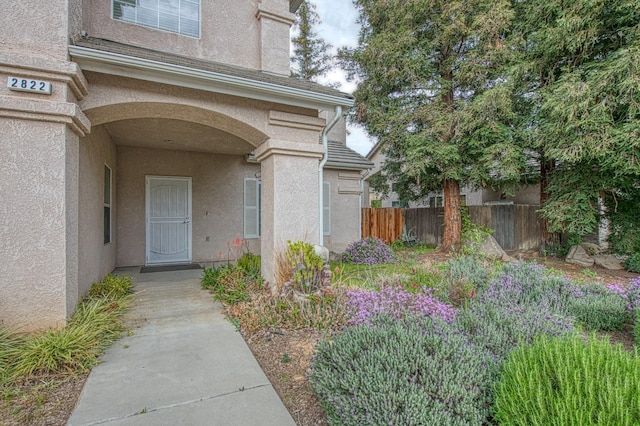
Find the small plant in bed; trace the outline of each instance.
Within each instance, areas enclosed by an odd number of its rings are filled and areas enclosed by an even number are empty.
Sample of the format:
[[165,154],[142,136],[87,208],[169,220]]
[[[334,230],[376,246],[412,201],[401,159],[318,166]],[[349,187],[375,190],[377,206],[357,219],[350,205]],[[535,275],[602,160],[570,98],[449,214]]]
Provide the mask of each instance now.
[[367,238],[351,243],[344,252],[343,257],[343,261],[347,263],[375,265],[373,264],[388,263],[394,261],[390,247],[383,241],[379,239],[371,237],[367,237]]

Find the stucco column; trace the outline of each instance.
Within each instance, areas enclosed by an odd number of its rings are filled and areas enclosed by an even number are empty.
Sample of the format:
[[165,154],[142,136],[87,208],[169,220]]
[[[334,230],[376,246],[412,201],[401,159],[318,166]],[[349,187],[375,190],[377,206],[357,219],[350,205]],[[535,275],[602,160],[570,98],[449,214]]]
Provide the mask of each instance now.
[[86,81],[76,65],[64,60],[4,52],[0,56],[0,76],[5,82],[9,76],[29,78],[50,82],[52,88],[51,93],[28,93],[0,87],[0,196],[0,303],[0,326],[13,327],[24,331],[63,326],[68,318],[75,310],[78,299],[78,195],[79,139],[89,131],[90,123],[75,102],[88,92]]
[[323,153],[323,148],[320,144],[298,143],[271,139],[256,149],[256,158],[261,164],[262,191],[261,196],[261,239],[262,275],[268,281],[274,284],[276,275],[276,258],[286,246],[288,241],[300,241],[315,242],[318,231],[319,216],[318,199],[318,166]]

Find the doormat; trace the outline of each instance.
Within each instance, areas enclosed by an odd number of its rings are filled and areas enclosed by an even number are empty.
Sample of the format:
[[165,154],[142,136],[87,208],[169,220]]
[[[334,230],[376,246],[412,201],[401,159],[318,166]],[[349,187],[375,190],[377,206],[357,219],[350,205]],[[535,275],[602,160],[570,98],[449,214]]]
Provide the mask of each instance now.
[[196,263],[192,264],[176,265],[147,266],[141,267],[140,273],[166,272],[172,271],[176,271],[197,269],[201,269],[200,265]]

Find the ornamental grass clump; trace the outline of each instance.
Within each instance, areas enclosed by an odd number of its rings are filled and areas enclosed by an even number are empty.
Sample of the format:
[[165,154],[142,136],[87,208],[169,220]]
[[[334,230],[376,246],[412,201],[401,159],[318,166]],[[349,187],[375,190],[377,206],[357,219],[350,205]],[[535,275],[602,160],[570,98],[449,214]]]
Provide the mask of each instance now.
[[72,318],[64,328],[54,329],[31,335],[13,335],[0,330],[0,365],[4,368],[0,375],[4,382],[12,382],[40,374],[80,373],[88,371],[98,363],[99,356],[108,346],[121,337],[125,330],[122,318],[131,301],[131,276],[109,276],[99,282],[93,284],[90,294],[78,307]]
[[350,316],[349,323],[353,325],[362,324],[370,324],[371,320],[379,315],[384,314],[396,320],[400,320],[409,315],[417,317],[437,317],[449,323],[454,320],[457,310],[450,305],[444,303],[434,296],[431,289],[424,287],[417,293],[412,293],[399,286],[385,286],[379,291],[356,290],[348,291],[346,295],[346,309]]
[[328,340],[322,341],[317,345],[309,380],[327,414],[330,425],[485,425],[488,415],[489,397],[486,382],[488,378],[487,361],[483,353],[468,341],[465,336],[440,319],[425,317],[408,317],[401,322],[384,315],[369,319],[369,323],[350,328]]
[[500,380],[495,389],[495,419],[499,425],[635,425],[640,424],[640,359],[637,353],[627,352],[618,345],[614,347],[608,341],[591,336],[586,343],[579,335],[566,338],[539,337],[531,346],[523,346],[513,351],[504,365]]
[[374,265],[373,264],[389,263],[393,261],[392,251],[388,245],[383,241],[379,239],[371,237],[367,237],[367,238],[351,243],[344,252],[343,257],[343,261],[347,263]]

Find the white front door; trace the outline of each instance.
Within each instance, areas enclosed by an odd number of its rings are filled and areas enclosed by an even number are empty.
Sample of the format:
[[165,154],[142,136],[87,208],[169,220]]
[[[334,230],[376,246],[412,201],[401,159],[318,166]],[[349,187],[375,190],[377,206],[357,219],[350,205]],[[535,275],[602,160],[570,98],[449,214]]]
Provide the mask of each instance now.
[[146,264],[191,263],[191,177],[172,177],[146,176]]

